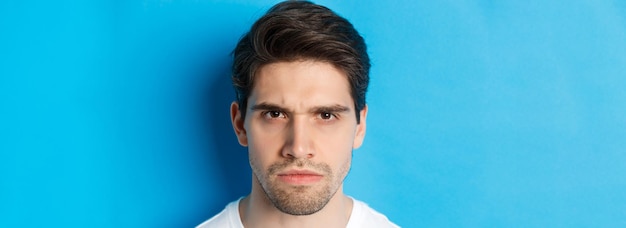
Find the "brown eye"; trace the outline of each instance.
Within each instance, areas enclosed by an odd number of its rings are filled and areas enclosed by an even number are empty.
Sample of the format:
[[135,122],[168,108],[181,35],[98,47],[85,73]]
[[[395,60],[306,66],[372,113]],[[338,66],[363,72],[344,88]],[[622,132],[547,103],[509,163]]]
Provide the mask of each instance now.
[[268,111],[264,113],[264,116],[267,118],[272,118],[270,119],[277,118],[284,118],[284,116],[282,112],[278,111]]
[[321,119],[323,119],[327,120],[332,118],[333,116],[333,114],[331,113],[321,113],[320,115]]

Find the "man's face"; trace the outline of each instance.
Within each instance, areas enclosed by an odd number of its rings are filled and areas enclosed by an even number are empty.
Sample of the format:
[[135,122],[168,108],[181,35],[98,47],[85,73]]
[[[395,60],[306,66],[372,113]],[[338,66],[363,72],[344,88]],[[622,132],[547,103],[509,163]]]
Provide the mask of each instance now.
[[257,73],[254,87],[248,100],[247,114],[243,122],[235,103],[231,109],[234,125],[240,144],[249,147],[249,160],[256,180],[253,184],[253,189],[260,187],[271,202],[282,212],[294,215],[309,215],[321,210],[342,186],[343,181],[350,169],[352,149],[360,146],[364,136],[367,107],[360,112],[361,117],[360,124],[356,124],[356,119],[353,99],[350,94],[350,88],[346,75],[331,64],[317,61],[295,61],[293,62],[279,62],[263,66]]

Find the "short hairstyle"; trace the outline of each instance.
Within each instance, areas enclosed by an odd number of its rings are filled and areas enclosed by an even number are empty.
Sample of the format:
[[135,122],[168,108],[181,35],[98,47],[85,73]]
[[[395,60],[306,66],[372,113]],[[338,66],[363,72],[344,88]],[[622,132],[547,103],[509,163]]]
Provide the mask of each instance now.
[[248,99],[253,88],[256,74],[258,69],[267,64],[284,61],[311,60],[327,62],[333,65],[345,73],[349,82],[356,112],[357,125],[360,122],[360,111],[365,107],[365,96],[369,81],[370,62],[364,40],[349,21],[327,8],[307,1],[284,1],[274,6],[264,15],[253,24],[250,30],[241,38],[233,52],[234,58],[232,69],[232,80],[240,110],[244,119],[245,118]]

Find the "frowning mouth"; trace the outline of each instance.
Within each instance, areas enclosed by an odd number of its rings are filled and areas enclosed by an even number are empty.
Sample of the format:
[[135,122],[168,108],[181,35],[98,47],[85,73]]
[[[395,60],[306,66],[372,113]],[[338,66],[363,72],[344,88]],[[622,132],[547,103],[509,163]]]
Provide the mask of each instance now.
[[282,172],[277,175],[279,180],[285,183],[293,185],[308,185],[316,183],[322,180],[324,176],[321,174],[312,171],[304,170],[288,170],[290,171]]

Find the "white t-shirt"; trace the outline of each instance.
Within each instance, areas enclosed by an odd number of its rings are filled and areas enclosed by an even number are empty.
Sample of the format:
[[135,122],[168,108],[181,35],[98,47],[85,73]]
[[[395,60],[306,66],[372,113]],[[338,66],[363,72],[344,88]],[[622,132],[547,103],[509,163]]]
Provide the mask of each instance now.
[[[353,201],[353,208],[346,228],[397,228],[398,226],[388,220],[387,217],[369,207],[368,205],[363,202],[351,198]],[[224,227],[233,228],[244,228],[244,227],[240,218],[238,207],[241,198],[228,204],[224,210],[210,219],[197,226],[196,228],[213,228],[217,227],[220,228]]]

